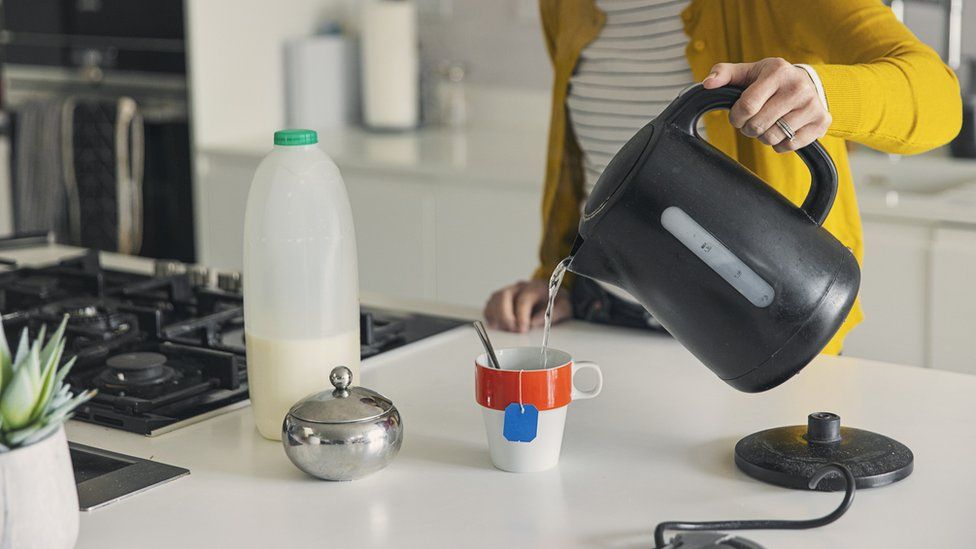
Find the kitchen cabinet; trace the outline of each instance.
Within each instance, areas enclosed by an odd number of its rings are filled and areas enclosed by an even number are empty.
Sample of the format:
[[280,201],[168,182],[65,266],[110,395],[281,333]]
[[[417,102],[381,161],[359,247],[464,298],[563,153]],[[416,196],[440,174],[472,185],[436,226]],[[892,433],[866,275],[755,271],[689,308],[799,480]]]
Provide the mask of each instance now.
[[467,181],[425,179],[408,176],[393,177],[346,168],[343,172],[349,193],[356,225],[361,290],[398,297],[427,299],[459,305],[480,307],[491,292],[501,286],[528,277],[535,266],[535,256],[540,230],[538,218],[539,193],[531,190],[507,187],[490,188]]
[[484,187],[470,188],[458,186],[444,186],[438,189],[436,218],[437,236],[436,280],[438,300],[480,308],[492,291],[521,279],[528,278],[536,266],[537,251],[541,230],[539,193],[519,189],[489,189]]
[[196,175],[194,193],[197,232],[196,237],[199,263],[220,269],[241,271],[243,263],[243,225],[247,196],[254,173],[260,161],[260,156],[230,154],[199,154],[196,158]]
[[[530,275],[535,266],[540,231],[539,212],[541,185],[521,185],[469,179],[457,174],[422,175],[366,168],[339,163],[346,184],[356,228],[361,291],[403,298],[421,298],[459,305],[480,307],[492,290]],[[200,262],[222,269],[240,270],[242,265],[242,229],[247,195],[260,155],[216,152],[198,154],[196,192]]]
[[976,289],[973,284],[976,267],[976,231],[957,228],[937,228],[934,234],[931,258],[931,282],[930,286],[931,312],[931,341],[928,358],[930,367],[976,374]]
[[394,296],[432,299],[436,299],[434,193],[427,185],[401,178],[371,177],[348,170],[343,173],[355,222],[359,263],[360,289]]
[[865,256],[862,271],[861,297],[866,319],[848,336],[844,349],[845,354],[857,357],[976,374],[976,321],[976,292],[973,287],[972,273],[976,272],[976,225],[915,224],[902,220],[880,219],[867,215],[864,222]]
[[865,219],[863,225],[865,247],[860,294],[865,320],[852,331],[845,341],[844,352],[852,356],[922,366],[926,364],[927,336],[928,263],[932,231],[930,227],[880,220]]

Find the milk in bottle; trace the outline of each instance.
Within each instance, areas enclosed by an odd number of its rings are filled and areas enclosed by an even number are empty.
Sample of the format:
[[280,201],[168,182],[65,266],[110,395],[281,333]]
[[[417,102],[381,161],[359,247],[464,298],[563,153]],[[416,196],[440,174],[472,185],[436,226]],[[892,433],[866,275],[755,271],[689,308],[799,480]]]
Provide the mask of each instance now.
[[336,365],[349,367],[358,386],[360,358],[357,259],[352,215],[343,181],[335,164],[318,146],[314,130],[285,130],[274,133],[274,147],[257,168],[248,197],[244,230],[244,303],[248,380],[253,413],[258,431],[266,438],[280,440],[282,422],[290,407],[301,398],[330,386],[329,374]]

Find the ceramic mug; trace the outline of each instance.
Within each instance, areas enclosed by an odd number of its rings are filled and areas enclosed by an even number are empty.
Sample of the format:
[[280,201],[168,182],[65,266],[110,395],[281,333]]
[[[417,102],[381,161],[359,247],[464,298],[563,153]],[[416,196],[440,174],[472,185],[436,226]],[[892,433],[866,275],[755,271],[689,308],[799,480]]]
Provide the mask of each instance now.
[[[476,358],[476,401],[482,407],[491,459],[496,468],[511,472],[533,472],[546,470],[558,465],[568,404],[572,401],[596,397],[602,389],[603,382],[602,373],[598,365],[587,361],[575,361],[567,352],[548,348],[546,365],[542,364],[542,347],[520,347],[495,350],[502,369],[492,368],[485,353]],[[574,386],[573,381],[576,373],[586,368],[597,373],[597,385],[589,391],[581,391]]]

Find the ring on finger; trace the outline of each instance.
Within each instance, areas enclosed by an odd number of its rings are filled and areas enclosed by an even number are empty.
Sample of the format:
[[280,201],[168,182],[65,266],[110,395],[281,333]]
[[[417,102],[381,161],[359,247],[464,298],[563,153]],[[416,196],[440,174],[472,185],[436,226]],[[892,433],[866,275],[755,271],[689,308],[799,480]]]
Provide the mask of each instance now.
[[776,121],[776,126],[782,130],[788,141],[794,141],[796,137],[796,133],[790,125],[782,117]]

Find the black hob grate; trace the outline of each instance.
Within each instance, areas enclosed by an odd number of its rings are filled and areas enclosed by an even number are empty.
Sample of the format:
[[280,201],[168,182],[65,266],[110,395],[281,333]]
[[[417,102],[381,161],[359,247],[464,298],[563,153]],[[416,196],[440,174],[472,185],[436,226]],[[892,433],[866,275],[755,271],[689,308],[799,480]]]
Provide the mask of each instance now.
[[[25,327],[33,336],[46,324],[50,330],[67,314],[65,359],[77,355],[77,363],[67,380],[75,391],[98,389],[98,395],[77,410],[76,419],[148,435],[157,434],[236,405],[243,405],[247,395],[243,300],[238,285],[230,289],[212,286],[185,273],[150,276],[102,268],[97,252],[91,251],[52,266],[25,268],[0,273],[0,310],[7,339],[14,339]],[[466,321],[418,314],[398,313],[364,307],[361,316],[361,357],[367,358],[459,326]]]

